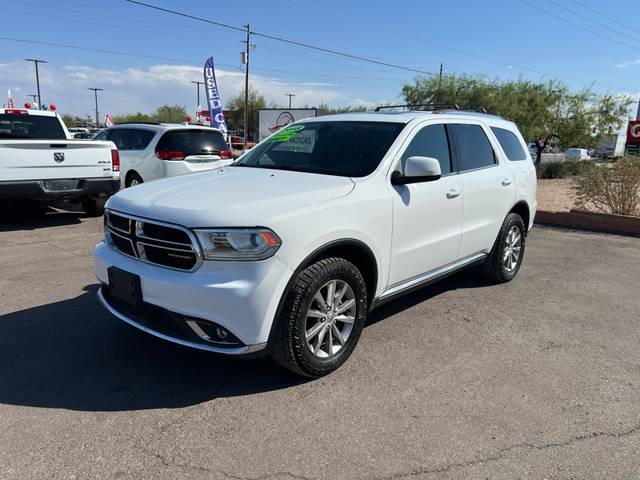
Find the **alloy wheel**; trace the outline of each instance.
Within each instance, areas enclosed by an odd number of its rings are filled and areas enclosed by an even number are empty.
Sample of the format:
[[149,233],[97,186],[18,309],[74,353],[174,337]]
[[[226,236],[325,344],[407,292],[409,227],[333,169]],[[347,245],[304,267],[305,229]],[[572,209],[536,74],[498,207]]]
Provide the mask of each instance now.
[[503,264],[507,272],[511,273],[516,269],[521,254],[522,246],[522,235],[520,229],[516,226],[512,226],[505,239],[503,254]]
[[352,287],[343,280],[335,279],[327,282],[315,293],[306,315],[305,330],[306,343],[311,352],[318,357],[328,358],[338,353],[345,345],[353,329],[356,316],[356,299]]

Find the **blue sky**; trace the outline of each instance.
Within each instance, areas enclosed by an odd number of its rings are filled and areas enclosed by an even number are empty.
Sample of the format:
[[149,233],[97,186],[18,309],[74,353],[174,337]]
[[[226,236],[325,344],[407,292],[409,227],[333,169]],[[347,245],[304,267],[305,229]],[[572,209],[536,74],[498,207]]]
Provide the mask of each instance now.
[[[445,72],[479,74],[506,79],[524,77],[533,80],[560,78],[577,90],[595,81],[595,91],[638,95],[640,64],[640,27],[630,15],[629,2],[584,0],[470,0],[446,1],[282,0],[237,2],[146,0],[154,4],[240,26],[249,22],[253,30],[436,73],[443,62]],[[89,115],[93,107],[89,86],[105,88],[100,97],[101,111],[116,114],[129,111],[150,111],[164,103],[185,105],[189,110],[195,110],[195,87],[188,81],[201,79],[201,65],[210,54],[214,57],[223,101],[238,93],[243,83],[240,61],[243,34],[151,10],[119,0],[0,0],[3,21],[0,37],[71,45],[129,53],[125,55],[10,41],[0,39],[0,91],[10,88],[20,104],[35,90],[33,67],[22,59],[30,56],[48,60],[41,70],[43,101],[57,103],[62,112]],[[271,101],[285,104],[285,93],[295,93],[294,106],[316,105],[322,101],[334,106],[368,104],[398,100],[402,86],[418,74],[350,60],[254,36],[255,47],[252,51],[252,84]],[[590,7],[612,17],[617,23],[593,11]]]

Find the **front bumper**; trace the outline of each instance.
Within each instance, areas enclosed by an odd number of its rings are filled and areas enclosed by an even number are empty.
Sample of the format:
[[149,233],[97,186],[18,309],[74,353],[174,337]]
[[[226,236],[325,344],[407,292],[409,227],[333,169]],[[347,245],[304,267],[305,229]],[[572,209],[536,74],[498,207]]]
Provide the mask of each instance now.
[[231,354],[248,354],[265,348],[280,299],[293,272],[287,265],[275,256],[263,261],[249,262],[237,262],[205,261],[200,268],[192,273],[174,270],[150,264],[125,256],[102,242],[95,247],[96,275],[103,284],[108,284],[108,268],[114,266],[139,276],[143,303],[153,308],[157,308],[172,316],[179,316],[183,319],[199,319],[219,325],[237,337],[242,345],[235,347],[219,346],[198,338],[189,338],[179,333],[174,334],[153,325],[139,312],[124,309],[109,300],[101,291],[98,295],[104,307],[120,319],[148,333],[172,342],[209,351]]
[[77,188],[68,190],[47,190],[44,180],[12,181],[0,181],[0,199],[7,200],[36,200],[48,201],[63,198],[75,199],[86,196],[108,196],[117,192],[120,187],[120,182],[119,178],[107,177],[109,178],[98,178],[82,179],[78,180]]

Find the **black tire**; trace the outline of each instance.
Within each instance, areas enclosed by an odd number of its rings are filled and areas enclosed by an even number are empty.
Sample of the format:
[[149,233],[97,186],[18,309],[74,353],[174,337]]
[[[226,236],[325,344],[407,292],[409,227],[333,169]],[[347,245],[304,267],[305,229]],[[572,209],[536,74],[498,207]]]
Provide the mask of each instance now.
[[93,198],[87,197],[82,199],[81,200],[81,205],[83,210],[87,216],[91,217],[95,217],[102,216],[104,212],[104,200],[102,201]]
[[127,176],[125,180],[125,187],[128,188],[132,186],[132,184],[139,184],[143,183],[143,180],[141,176],[135,172],[130,172]]
[[[366,284],[359,270],[351,263],[343,258],[331,257],[319,261],[306,268],[297,275],[286,299],[276,324],[270,352],[273,359],[284,368],[303,376],[318,377],[326,375],[340,367],[350,356],[358,341],[366,320],[368,302]],[[314,295],[331,280],[343,281],[351,287],[355,302],[355,317],[350,333],[341,347],[336,353],[325,358],[318,357],[311,351],[306,339],[307,313],[314,300]]]
[[[495,282],[500,283],[510,282],[517,274],[521,266],[525,251],[526,232],[527,232],[524,222],[521,216],[515,213],[509,213],[506,217],[502,225],[489,257],[486,261],[484,267],[485,272],[488,277]],[[510,271],[503,260],[507,247],[506,243],[507,237],[514,227],[518,229],[520,235],[521,243],[518,259],[513,268]]]

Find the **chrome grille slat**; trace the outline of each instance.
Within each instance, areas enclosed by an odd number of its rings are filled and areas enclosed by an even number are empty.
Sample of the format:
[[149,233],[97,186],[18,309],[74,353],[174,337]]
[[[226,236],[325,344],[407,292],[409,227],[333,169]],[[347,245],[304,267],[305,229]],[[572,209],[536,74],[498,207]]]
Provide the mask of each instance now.
[[[106,219],[105,226],[105,235],[111,247],[123,254],[141,261],[166,268],[187,272],[193,272],[202,264],[203,258],[197,241],[193,233],[185,227],[134,216],[111,210],[106,210],[105,215]],[[146,224],[162,228],[155,228],[155,232],[166,232],[173,240],[168,240],[143,233]],[[123,240],[130,242],[133,255],[123,250],[110,238],[112,234]],[[190,243],[173,241],[181,237],[189,238]],[[126,222],[128,226],[128,232],[121,228]],[[119,226],[114,225],[116,222]]]

